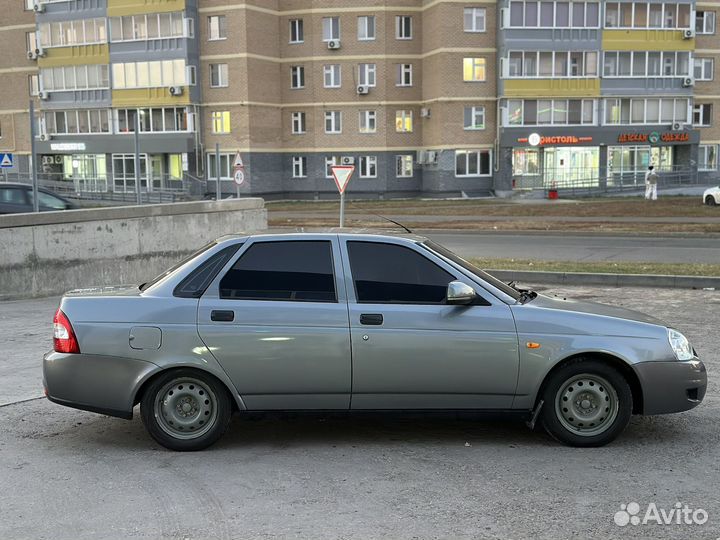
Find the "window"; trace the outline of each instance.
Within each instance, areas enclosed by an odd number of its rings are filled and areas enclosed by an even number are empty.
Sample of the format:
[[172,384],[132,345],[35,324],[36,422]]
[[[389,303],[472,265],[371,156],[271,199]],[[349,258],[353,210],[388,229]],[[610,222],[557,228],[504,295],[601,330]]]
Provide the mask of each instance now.
[[464,32],[486,32],[486,8],[464,8]]
[[447,286],[455,277],[421,254],[405,246],[375,242],[348,241],[347,246],[357,303],[406,304],[443,304],[446,298]]
[[341,160],[340,156],[329,156],[325,158],[325,178],[333,178],[332,167],[339,164]]
[[684,123],[688,121],[688,99],[658,98],[651,98],[621,99],[604,99],[604,107],[605,113],[604,124],[611,125],[675,123],[675,122]]
[[194,70],[186,69],[193,66],[186,66],[184,59],[128,63],[112,63],[113,75],[113,88],[117,89],[180,86],[193,83]]
[[[512,0],[510,4],[510,27],[519,28],[599,28],[599,3],[594,1],[555,1],[543,1],[539,2],[535,0],[520,1]],[[617,7],[612,5],[612,9]]]
[[39,77],[36,73],[28,76],[28,87],[30,96],[37,96],[40,90],[39,85]]
[[413,132],[413,115],[411,110],[396,110],[396,132]]
[[[185,298],[200,298],[211,282],[243,244],[239,243],[227,247],[210,256],[206,261],[202,263],[177,285],[173,292],[173,296]],[[215,245],[215,241],[211,243],[186,259],[177,264],[174,268],[178,268],[188,261],[192,260]],[[161,278],[167,276],[173,269],[161,275]],[[157,277],[153,282],[160,281]],[[149,286],[145,285],[143,290]]]
[[358,73],[359,85],[363,86],[374,87],[376,86],[376,64],[359,64],[358,69]]
[[695,28],[697,34],[715,34],[716,19],[716,15],[714,11],[703,11],[699,10],[696,11]]
[[403,178],[413,177],[413,155],[396,155],[396,177]]
[[703,171],[713,171],[717,170],[717,145],[699,145],[698,150],[698,170]]
[[[508,78],[523,78],[538,77],[542,78],[581,77],[597,77],[598,69],[597,52],[591,51],[584,52],[546,51],[511,51],[507,57],[503,77]],[[606,57],[608,61],[617,59],[612,56]]]
[[619,51],[605,51],[604,55],[603,68],[603,76],[608,78],[623,77],[686,77],[690,75],[690,52],[657,52],[635,51],[631,52]]
[[325,132],[329,134],[337,134],[341,133],[342,129],[341,122],[342,115],[341,111],[325,111]]
[[464,130],[481,130],[485,129],[485,110],[484,106],[464,107]]
[[694,58],[694,68],[693,72],[695,80],[704,81],[709,81],[713,80],[714,72],[714,58]]
[[360,41],[375,40],[376,36],[376,31],[375,16],[358,16],[358,40]]
[[29,51],[34,51],[37,47],[37,35],[34,31],[32,32],[26,32],[26,50]]
[[455,154],[456,160],[455,177],[471,177],[490,176],[491,172],[491,150],[457,150]]
[[304,66],[291,66],[291,89],[297,89],[304,88],[305,84],[305,71]]
[[359,178],[377,178],[377,156],[360,156],[359,161]]
[[291,113],[292,125],[292,134],[302,134],[306,132],[306,113],[304,112],[297,111]]
[[34,8],[35,0],[24,0],[24,10],[27,11],[32,11]]
[[651,3],[639,1],[637,2],[607,2],[605,8],[605,27],[610,28],[656,28],[675,29],[690,28],[690,3],[660,2]]
[[110,41],[115,42],[187,37],[194,37],[194,19],[184,19],[182,12],[173,12],[171,13],[160,13],[136,15],[129,15],[110,18]]
[[219,15],[215,16],[208,16],[208,41],[227,39],[226,28],[226,19],[225,15]]
[[40,77],[42,90],[49,91],[78,90],[89,89],[101,89],[109,87],[109,82],[108,65],[105,64],[101,65],[86,65],[43,68],[40,71]]
[[412,64],[397,64],[397,79],[396,86],[401,86],[408,87],[412,86]]
[[307,176],[307,157],[303,156],[292,156],[292,178],[303,178]]
[[323,65],[324,81],[324,88],[341,88],[341,66],[338,64],[333,64],[329,65]]
[[359,112],[359,133],[376,133],[376,110],[363,110]]
[[650,164],[656,165],[656,170],[663,171],[673,171],[673,148],[670,146],[661,147],[639,146],[608,146],[608,171],[613,174],[629,174],[633,175],[644,174]]
[[228,64],[210,64],[210,84],[211,88],[228,87]]
[[327,241],[279,241],[253,243],[220,281],[220,298],[238,300],[336,302],[335,283],[331,243]]
[[212,134],[225,134],[230,133],[231,128],[230,123],[230,111],[212,111],[211,118]]
[[303,19],[291,19],[289,22],[289,33],[290,31],[289,43],[294,44],[300,43],[304,42],[304,32]]
[[693,108],[693,125],[700,127],[707,127],[711,126],[712,122],[712,104],[706,104],[695,104]]
[[140,113],[139,124],[141,132],[187,132],[194,131],[194,126],[191,118],[192,116],[185,107],[167,107],[165,108],[123,109],[117,109],[113,110],[113,125],[116,133],[132,133],[135,129],[135,118],[138,112]]
[[463,80],[466,82],[482,82],[486,80],[486,58],[463,58]]
[[41,114],[44,122],[44,133],[49,134],[79,134],[110,133],[110,127],[108,110],[95,109],[91,110],[46,111]]
[[[106,27],[106,22],[104,18],[96,18],[94,19],[89,19],[70,21],[61,21],[49,23],[42,23],[38,24],[38,35],[36,40],[44,47],[51,47],[77,45],[82,45],[107,42]],[[36,49],[36,44],[32,49]]]
[[[219,170],[220,178],[223,179],[228,180],[232,178],[232,165],[234,158],[234,154],[229,154],[220,154],[220,165]],[[208,166],[207,177],[210,179],[216,179],[218,176],[218,171],[216,167],[216,156],[214,152],[212,153],[208,153]]]
[[396,39],[401,40],[408,40],[412,39],[412,16],[396,16]]
[[322,23],[323,41],[326,42],[333,40],[340,40],[340,26],[339,17],[326,17],[322,19]]

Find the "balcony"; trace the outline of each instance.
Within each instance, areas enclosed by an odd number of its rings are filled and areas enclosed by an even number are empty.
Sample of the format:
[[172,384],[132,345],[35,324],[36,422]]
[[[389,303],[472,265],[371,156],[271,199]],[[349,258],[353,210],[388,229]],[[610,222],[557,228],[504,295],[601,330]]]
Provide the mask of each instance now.
[[112,106],[116,108],[123,107],[173,106],[178,106],[190,104],[190,87],[186,86],[181,86],[183,92],[179,95],[171,95],[168,88],[164,87],[112,90]]
[[681,29],[673,30],[651,29],[620,29],[618,30],[604,30],[602,37],[602,50],[629,51],[693,51],[695,47],[695,38],[685,38],[685,30]]
[[109,64],[109,48],[107,44],[93,44],[89,45],[76,45],[64,47],[53,47],[44,49],[44,56],[38,58],[38,67],[43,68],[64,66],[79,65]]
[[186,5],[185,0],[108,0],[107,16],[116,16],[131,15],[147,13],[161,13],[183,11]]
[[600,95],[600,78],[573,78],[559,79],[506,79],[501,82],[504,88],[503,96],[508,97],[592,97]]

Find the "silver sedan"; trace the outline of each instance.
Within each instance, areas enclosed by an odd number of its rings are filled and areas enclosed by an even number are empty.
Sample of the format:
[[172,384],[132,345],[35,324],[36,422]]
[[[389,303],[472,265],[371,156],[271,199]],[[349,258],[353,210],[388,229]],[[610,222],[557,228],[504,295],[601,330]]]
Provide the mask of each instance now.
[[225,432],[233,411],[308,410],[357,411],[418,410],[464,410],[506,412],[524,416],[530,426],[540,425],[557,440],[573,446],[601,446],[619,436],[633,414],[662,414],[690,410],[702,401],[708,384],[705,368],[684,334],[647,315],[604,305],[556,299],[506,285],[439,245],[421,237],[339,233],[227,236],[216,240],[149,283],[138,286],[73,290],[64,296],[54,319],[54,350],[44,357],[44,384],[47,397],[55,403],[129,419],[137,403],[148,432],[158,443],[175,450],[198,450],[213,444]]

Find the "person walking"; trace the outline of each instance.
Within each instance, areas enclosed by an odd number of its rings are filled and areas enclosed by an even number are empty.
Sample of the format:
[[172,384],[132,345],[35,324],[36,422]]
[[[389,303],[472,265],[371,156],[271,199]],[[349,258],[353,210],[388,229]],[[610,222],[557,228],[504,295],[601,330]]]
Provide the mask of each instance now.
[[650,165],[645,175],[645,183],[646,187],[645,194],[645,200],[657,200],[657,188],[658,176],[654,169],[654,165]]

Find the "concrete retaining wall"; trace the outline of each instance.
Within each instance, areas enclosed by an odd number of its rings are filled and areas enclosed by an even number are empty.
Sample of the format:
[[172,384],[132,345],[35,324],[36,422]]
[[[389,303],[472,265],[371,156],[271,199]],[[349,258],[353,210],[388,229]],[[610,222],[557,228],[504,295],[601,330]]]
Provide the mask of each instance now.
[[143,283],[208,242],[224,234],[250,232],[267,228],[267,213],[261,198],[181,203],[169,205],[148,205],[0,216],[0,300],[60,294],[70,289],[98,285]]

